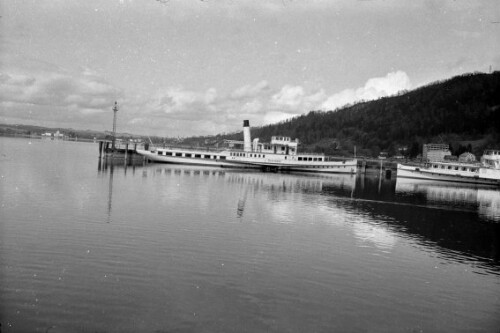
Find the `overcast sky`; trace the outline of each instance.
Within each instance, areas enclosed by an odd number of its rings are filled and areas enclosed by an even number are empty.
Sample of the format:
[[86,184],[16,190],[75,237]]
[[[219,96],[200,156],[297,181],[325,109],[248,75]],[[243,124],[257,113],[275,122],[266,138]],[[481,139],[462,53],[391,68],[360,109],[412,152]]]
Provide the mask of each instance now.
[[276,122],[314,110],[333,110],[346,104],[385,96],[464,73],[497,71],[500,66],[500,0],[426,0],[338,0],[332,1],[294,0],[46,0],[0,0],[0,122],[99,130],[112,130],[112,107],[115,99],[119,104],[117,131],[165,136],[187,136],[239,131],[245,118],[254,126]]

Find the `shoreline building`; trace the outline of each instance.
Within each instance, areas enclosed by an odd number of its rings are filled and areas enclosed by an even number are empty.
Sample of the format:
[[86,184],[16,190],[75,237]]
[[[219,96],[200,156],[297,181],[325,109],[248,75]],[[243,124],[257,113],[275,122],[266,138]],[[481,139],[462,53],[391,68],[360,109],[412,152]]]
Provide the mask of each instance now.
[[428,162],[441,162],[445,160],[445,156],[451,156],[451,152],[448,144],[437,144],[432,143],[428,144],[424,144],[423,147],[423,161]]

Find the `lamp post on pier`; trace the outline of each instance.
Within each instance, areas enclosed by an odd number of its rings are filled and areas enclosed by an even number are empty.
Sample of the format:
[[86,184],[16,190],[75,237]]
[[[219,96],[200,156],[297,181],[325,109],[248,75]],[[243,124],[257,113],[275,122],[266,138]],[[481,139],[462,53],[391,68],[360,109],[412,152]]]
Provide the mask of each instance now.
[[112,147],[113,153],[115,149],[116,133],[116,119],[117,115],[118,107],[117,101],[116,100],[113,109],[114,114],[113,123],[113,132],[112,143]]

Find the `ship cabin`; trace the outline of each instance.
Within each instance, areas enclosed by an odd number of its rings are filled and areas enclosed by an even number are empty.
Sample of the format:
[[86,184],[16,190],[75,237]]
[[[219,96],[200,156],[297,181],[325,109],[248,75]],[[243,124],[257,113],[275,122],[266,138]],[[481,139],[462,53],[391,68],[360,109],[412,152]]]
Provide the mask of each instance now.
[[493,150],[489,149],[487,150],[486,150],[481,158],[481,161],[484,166],[497,169],[500,169],[500,150]]
[[297,147],[299,143],[298,139],[293,140],[289,137],[281,136],[271,136],[271,143],[260,143],[258,138],[253,140],[253,152],[266,153],[282,155],[289,155],[293,156],[297,155]]
[[455,174],[458,172],[463,172],[467,173],[478,174],[480,169],[478,165],[462,163],[445,163],[435,162],[433,163],[429,163],[429,168],[431,172],[435,171],[439,173],[449,174],[447,173]]

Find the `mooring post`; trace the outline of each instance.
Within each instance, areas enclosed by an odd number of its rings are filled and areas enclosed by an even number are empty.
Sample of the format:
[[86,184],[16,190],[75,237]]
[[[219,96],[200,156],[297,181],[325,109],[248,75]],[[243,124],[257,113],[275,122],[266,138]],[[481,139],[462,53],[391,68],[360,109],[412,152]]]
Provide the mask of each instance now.
[[116,133],[116,119],[118,108],[118,107],[116,100],[113,108],[114,109],[112,109],[114,113],[113,122],[113,131],[112,144],[113,154],[115,149]]
[[103,141],[99,141],[99,159],[103,158],[102,157]]

